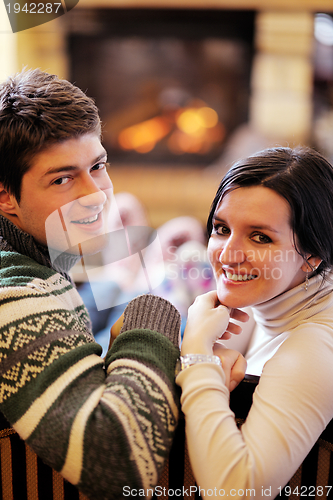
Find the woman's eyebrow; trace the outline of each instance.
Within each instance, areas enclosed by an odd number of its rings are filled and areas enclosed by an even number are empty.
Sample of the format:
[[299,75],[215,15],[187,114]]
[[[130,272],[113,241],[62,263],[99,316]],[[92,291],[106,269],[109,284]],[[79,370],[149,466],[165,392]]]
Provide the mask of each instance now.
[[[254,224],[247,226],[251,229],[262,230],[264,231],[267,230],[275,233],[279,233],[279,231],[271,226],[266,224]],[[226,222],[218,216],[214,216],[213,218],[213,222],[216,221],[224,223]]]
[[264,224],[260,225],[252,225],[248,226],[252,229],[266,230],[276,233],[279,233],[279,231],[271,226],[269,225]]

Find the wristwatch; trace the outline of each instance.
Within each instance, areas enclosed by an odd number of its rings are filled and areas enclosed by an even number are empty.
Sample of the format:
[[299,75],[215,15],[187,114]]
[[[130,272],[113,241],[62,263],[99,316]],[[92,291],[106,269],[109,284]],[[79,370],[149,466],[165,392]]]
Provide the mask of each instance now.
[[180,372],[193,365],[199,363],[212,363],[218,365],[222,367],[221,361],[219,357],[214,355],[194,354],[187,354],[180,357],[177,361],[175,369],[175,376],[177,376]]

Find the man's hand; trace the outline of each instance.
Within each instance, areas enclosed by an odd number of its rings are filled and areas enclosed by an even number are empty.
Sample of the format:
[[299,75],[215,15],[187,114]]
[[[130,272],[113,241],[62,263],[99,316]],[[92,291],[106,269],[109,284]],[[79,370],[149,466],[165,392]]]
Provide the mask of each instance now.
[[110,349],[115,338],[119,335],[121,328],[123,324],[124,316],[124,314],[123,313],[113,325],[111,328],[110,333],[110,340],[108,349]]

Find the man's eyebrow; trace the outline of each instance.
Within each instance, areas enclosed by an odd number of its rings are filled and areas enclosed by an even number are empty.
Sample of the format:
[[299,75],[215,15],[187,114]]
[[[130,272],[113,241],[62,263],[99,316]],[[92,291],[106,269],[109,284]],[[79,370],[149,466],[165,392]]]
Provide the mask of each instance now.
[[[279,231],[271,226],[266,224],[256,224],[254,225],[250,225],[249,227],[250,229],[261,230],[267,230],[275,233],[279,233]],[[222,223],[226,223],[224,220],[216,216],[213,216],[213,221],[217,221]]]
[[[78,167],[74,165],[67,165],[69,166],[52,167],[45,172],[42,177],[43,177],[57,173],[64,172],[69,172],[79,170],[79,167]],[[91,166],[93,166],[97,163],[102,159],[106,157],[107,157],[107,155],[106,151],[100,155],[92,161]]]

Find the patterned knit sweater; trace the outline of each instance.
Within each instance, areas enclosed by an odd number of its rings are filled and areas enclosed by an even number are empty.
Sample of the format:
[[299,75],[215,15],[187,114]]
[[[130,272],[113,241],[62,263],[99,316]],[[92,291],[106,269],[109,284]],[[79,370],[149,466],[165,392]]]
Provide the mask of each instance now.
[[36,244],[31,236],[21,231],[8,220],[0,216],[0,410],[18,433],[46,463],[58,471],[90,498],[95,500],[123,498],[123,486],[146,490],[155,486],[168,453],[178,418],[178,393],[174,381],[174,370],[179,351],[177,346],[181,317],[170,303],[158,297],[148,295],[137,298],[128,305],[122,330],[104,360],[100,357],[102,349],[93,339],[88,313],[75,288],[69,280],[66,267],[61,274],[52,269],[46,249]]

